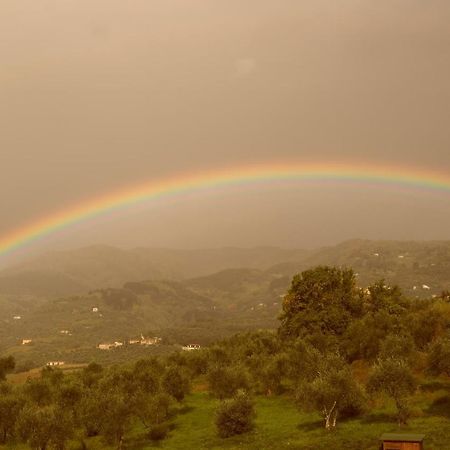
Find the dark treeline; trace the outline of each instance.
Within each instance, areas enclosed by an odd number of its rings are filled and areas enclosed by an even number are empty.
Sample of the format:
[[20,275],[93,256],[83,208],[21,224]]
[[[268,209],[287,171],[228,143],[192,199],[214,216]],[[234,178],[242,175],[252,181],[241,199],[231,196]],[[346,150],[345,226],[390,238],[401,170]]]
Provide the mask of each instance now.
[[239,334],[201,350],[175,353],[168,356],[141,360],[133,364],[105,368],[94,363],[77,372],[63,375],[59,369],[44,368],[40,377],[16,386],[5,381],[6,374],[14,369],[14,360],[6,357],[0,360],[0,427],[0,442],[25,442],[34,449],[65,449],[69,440],[85,449],[88,438],[96,436],[119,448],[125,445],[130,431],[138,426],[143,434],[143,439],[154,440],[164,439],[171,430],[171,419],[180,411],[186,395],[194,383],[205,382],[211,395],[221,401],[215,417],[218,435],[224,438],[252,430],[255,414],[252,395],[284,395],[292,398],[301,409],[316,411],[323,417],[323,427],[332,430],[342,419],[370,413],[371,399],[381,393],[390,397],[396,406],[396,420],[399,425],[405,424],[413,411],[409,403],[416,390],[418,375],[450,375],[450,304],[448,292],[429,300],[412,300],[405,297],[400,290],[381,281],[364,289],[357,287],[355,275],[351,270],[326,267],[318,267],[295,276],[284,300],[279,330]]

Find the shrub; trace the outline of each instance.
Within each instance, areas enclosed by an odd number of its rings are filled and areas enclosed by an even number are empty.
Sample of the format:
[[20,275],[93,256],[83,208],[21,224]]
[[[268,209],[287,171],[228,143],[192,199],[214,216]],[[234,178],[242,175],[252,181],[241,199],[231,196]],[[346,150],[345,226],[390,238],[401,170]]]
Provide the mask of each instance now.
[[162,440],[166,438],[169,431],[169,427],[167,423],[160,423],[162,424],[157,424],[151,427],[150,431],[149,432],[149,438],[153,441],[158,441]]
[[220,405],[216,413],[216,424],[219,436],[225,438],[235,435],[242,434],[249,431],[253,428],[255,415],[254,404],[245,391],[239,391],[232,399],[226,400]]

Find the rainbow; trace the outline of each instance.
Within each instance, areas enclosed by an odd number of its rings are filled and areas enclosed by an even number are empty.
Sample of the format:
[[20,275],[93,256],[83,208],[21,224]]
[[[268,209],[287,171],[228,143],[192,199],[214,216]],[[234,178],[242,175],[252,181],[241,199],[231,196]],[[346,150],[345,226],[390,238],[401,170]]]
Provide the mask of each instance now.
[[72,225],[121,208],[167,196],[176,196],[186,192],[192,192],[230,186],[275,181],[317,181],[350,182],[435,190],[450,192],[450,177],[429,170],[407,169],[398,167],[334,164],[271,163],[260,165],[244,166],[204,172],[194,174],[190,173],[151,181],[124,188],[102,195],[97,196],[44,216],[0,236],[0,256],[3,256],[32,242]]

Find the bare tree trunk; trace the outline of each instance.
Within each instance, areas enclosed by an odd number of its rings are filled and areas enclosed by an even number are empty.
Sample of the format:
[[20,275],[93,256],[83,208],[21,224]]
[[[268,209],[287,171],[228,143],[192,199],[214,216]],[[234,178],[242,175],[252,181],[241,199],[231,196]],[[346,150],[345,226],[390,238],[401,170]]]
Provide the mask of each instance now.
[[336,414],[335,414],[333,419],[333,412],[335,409],[336,405],[336,401],[335,400],[332,406],[328,411],[326,407],[324,407],[323,412],[325,419],[325,426],[326,430],[330,430],[331,426],[335,428],[336,422]]
[[337,416],[337,412],[335,409],[334,415],[332,421],[332,427],[335,428],[336,426]]

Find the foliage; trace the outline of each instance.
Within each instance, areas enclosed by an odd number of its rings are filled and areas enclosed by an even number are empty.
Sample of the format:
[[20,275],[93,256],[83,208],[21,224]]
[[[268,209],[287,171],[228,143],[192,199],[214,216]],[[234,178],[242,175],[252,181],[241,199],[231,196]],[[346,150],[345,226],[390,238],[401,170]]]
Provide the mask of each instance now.
[[410,396],[414,393],[417,385],[414,377],[408,364],[402,359],[389,358],[380,361],[374,366],[368,382],[368,390],[371,392],[384,392],[394,400],[397,410],[397,420],[399,425],[405,425],[410,414],[408,401]]
[[247,371],[241,366],[234,365],[236,366],[215,367],[210,370],[207,377],[209,385],[209,389],[211,393],[220,399],[229,398],[236,394],[237,391],[241,389],[250,389],[250,379]]
[[66,441],[69,439],[73,432],[73,425],[67,412],[54,406],[46,406],[42,407],[31,405],[27,405],[21,411],[17,420],[17,428],[19,436],[30,445],[32,449],[45,450],[50,443],[57,449],[63,449]]
[[15,366],[15,359],[11,356],[6,357],[0,358],[0,381],[5,380],[6,376],[6,374],[11,372],[14,370]]
[[444,374],[450,377],[450,334],[449,337],[443,337],[435,341],[431,346],[429,350],[428,361],[428,366],[430,373],[435,375]]
[[162,379],[162,386],[165,391],[179,402],[181,402],[189,391],[190,387],[190,382],[188,376],[184,372],[182,368],[171,366],[166,371]]
[[336,426],[338,416],[346,417],[359,415],[364,411],[365,405],[365,400],[362,387],[355,381],[349,368],[341,358],[336,355],[328,354],[319,359],[314,370],[314,374],[310,380],[304,378],[299,380],[296,396],[296,400],[299,407],[314,410],[320,413],[323,417],[325,429],[330,430]]
[[291,286],[283,302],[283,312],[281,317],[280,334],[289,337],[306,336],[312,333],[342,335],[349,323],[352,316],[358,316],[361,312],[362,304],[357,292],[354,273],[349,269],[341,269],[324,266],[319,267],[305,271],[293,278]]
[[232,399],[224,400],[216,412],[216,424],[219,436],[224,438],[245,433],[249,431],[253,428],[255,415],[254,404],[245,391],[239,390]]

